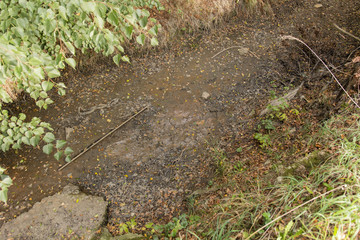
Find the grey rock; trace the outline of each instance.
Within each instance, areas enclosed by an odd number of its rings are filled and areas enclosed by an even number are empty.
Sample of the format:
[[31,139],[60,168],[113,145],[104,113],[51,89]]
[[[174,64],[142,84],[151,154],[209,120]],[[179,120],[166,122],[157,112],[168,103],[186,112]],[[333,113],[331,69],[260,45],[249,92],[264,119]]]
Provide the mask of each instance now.
[[40,202],[36,203],[28,212],[22,214],[13,220],[6,223],[0,228],[0,239],[17,239],[38,240],[57,239],[66,238],[92,239],[104,221],[106,212],[107,204],[101,197],[95,196],[89,196],[79,191],[78,187],[70,184],[64,188],[62,192],[49,197],[45,198]]

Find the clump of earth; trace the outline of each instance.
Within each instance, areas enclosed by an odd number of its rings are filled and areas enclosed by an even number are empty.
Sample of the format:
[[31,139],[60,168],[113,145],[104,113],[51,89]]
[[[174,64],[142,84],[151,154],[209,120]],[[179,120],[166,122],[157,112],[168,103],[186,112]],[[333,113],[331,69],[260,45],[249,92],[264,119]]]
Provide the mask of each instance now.
[[90,67],[86,67],[76,72],[68,72],[64,77],[68,87],[67,95],[62,98],[54,96],[56,102],[51,110],[34,111],[35,107],[25,100],[17,103],[16,109],[26,112],[28,116],[39,116],[52,124],[60,138],[67,140],[75,153],[80,152],[143,108],[147,109],[61,171],[57,169],[64,164],[44,155],[38,150],[24,148],[18,152],[1,153],[1,158],[16,183],[9,189],[9,203],[1,206],[0,221],[5,222],[28,210],[38,201],[57,192],[70,182],[80,187],[82,191],[101,197],[109,203],[107,221],[110,230],[116,233],[113,227],[134,217],[140,225],[148,222],[163,223],[187,209],[187,196],[195,190],[206,186],[215,175],[214,168],[215,163],[210,153],[213,146],[223,147],[222,137],[232,133],[235,138],[240,129],[246,129],[248,124],[267,102],[271,91],[284,91],[285,87],[294,88],[304,82],[304,87],[311,88],[310,80],[324,70],[319,63],[315,65],[313,56],[298,43],[280,40],[281,35],[292,35],[304,40],[329,61],[335,62],[351,53],[354,40],[331,27],[334,21],[346,29],[358,28],[359,14],[354,11],[357,1],[338,2],[334,0],[312,1],[280,1],[284,3],[273,7],[274,16],[236,16],[214,31],[182,36],[172,49],[155,51],[147,56],[133,57],[131,65],[123,64],[119,67],[103,60]]

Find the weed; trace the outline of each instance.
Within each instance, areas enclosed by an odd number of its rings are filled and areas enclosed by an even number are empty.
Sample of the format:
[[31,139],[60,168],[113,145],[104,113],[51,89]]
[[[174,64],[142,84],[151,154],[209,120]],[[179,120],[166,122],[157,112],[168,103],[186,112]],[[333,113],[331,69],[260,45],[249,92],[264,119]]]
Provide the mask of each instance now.
[[136,218],[133,218],[131,219],[125,223],[120,223],[119,226],[119,230],[120,234],[127,233],[131,232],[134,233],[136,229],[137,223],[135,219]]
[[243,162],[239,161],[234,165],[234,166],[233,168],[236,173],[240,173],[244,171],[245,170]]
[[[165,237],[169,237],[172,238],[176,237],[179,231],[185,228],[189,225],[189,223],[187,219],[187,215],[185,214],[183,214],[178,217],[180,218],[174,218],[168,223],[164,225],[158,225],[154,226],[154,229],[160,234]],[[154,239],[156,239],[155,236]]]
[[217,148],[211,148],[213,155],[213,159],[215,160],[216,168],[216,173],[221,176],[223,176],[226,169],[226,163],[227,157],[225,151],[222,150]]
[[259,140],[260,146],[261,148],[265,148],[269,146],[271,146],[271,139],[269,135],[268,134],[256,133],[254,135],[254,140],[255,138],[258,142]]
[[[326,152],[326,157],[314,165],[310,165],[301,177],[292,176],[277,178],[271,175],[272,182],[249,181],[250,186],[244,191],[241,186],[234,184],[235,191],[207,210],[211,215],[206,215],[206,219],[214,219],[210,224],[198,223],[193,232],[204,239],[251,239],[277,239],[281,240],[294,239],[356,239],[360,232],[360,217],[359,213],[360,203],[360,116],[348,112],[345,116],[336,116],[326,122],[321,129],[312,139],[323,148],[307,153],[311,156],[316,155],[317,151]],[[260,130],[269,132],[267,134],[258,132],[253,137],[259,141],[264,148],[270,145],[270,132],[274,130],[271,126],[273,119],[266,119],[272,121],[262,121]],[[273,172],[283,173],[284,165],[272,165]],[[243,166],[240,161],[233,164],[233,170],[237,172],[242,171]],[[305,122],[305,130],[310,131],[310,122]],[[279,152],[273,155],[280,159],[284,155]],[[298,111],[292,109],[289,113],[298,116]],[[218,151],[218,159],[225,160]]]

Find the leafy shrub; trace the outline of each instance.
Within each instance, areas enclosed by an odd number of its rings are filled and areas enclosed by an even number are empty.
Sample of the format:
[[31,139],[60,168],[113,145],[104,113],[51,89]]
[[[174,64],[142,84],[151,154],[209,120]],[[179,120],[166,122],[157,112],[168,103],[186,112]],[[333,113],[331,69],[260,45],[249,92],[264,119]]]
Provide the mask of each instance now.
[[17,116],[10,116],[7,110],[3,110],[3,103],[12,103],[16,98],[18,93],[23,92],[29,94],[39,108],[46,109],[53,101],[48,94],[50,90],[55,89],[59,95],[65,95],[66,87],[64,83],[53,80],[60,76],[60,70],[68,65],[75,69],[77,63],[74,57],[78,50],[84,53],[90,49],[107,56],[114,55],[113,60],[117,65],[121,60],[129,63],[129,58],[125,55],[123,45],[127,41],[135,39],[137,43],[143,45],[147,42],[154,46],[158,44],[156,37],[159,27],[155,19],[151,18],[149,11],[143,8],[162,8],[157,0],[114,0],[98,1],[78,0],[74,1],[68,0],[57,1],[53,0],[6,0],[0,2],[0,147],[2,151],[7,151],[11,148],[18,149],[24,144],[34,146],[45,144],[42,148],[44,153],[49,154],[56,150],[54,157],[59,160],[63,155],[68,162],[72,151],[69,147],[64,149],[66,142],[62,140],[56,140],[50,125],[35,117],[26,123],[26,115],[22,113]]

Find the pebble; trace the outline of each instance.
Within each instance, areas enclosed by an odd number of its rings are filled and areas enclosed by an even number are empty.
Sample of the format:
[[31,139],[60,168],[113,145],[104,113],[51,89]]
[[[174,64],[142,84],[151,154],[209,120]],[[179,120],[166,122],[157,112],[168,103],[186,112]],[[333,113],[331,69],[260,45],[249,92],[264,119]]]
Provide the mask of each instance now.
[[202,94],[202,98],[206,100],[209,99],[210,95],[208,92],[203,92]]
[[315,4],[314,7],[316,8],[320,8],[324,5],[320,4]]

